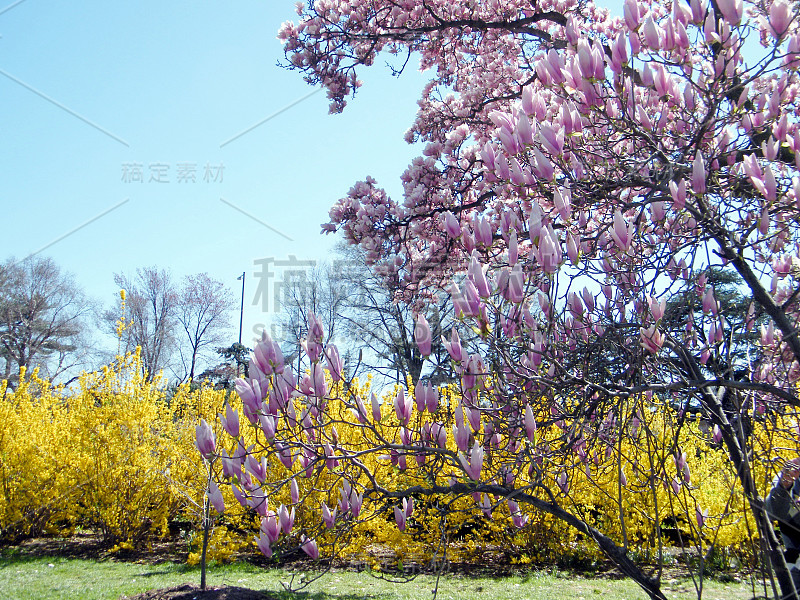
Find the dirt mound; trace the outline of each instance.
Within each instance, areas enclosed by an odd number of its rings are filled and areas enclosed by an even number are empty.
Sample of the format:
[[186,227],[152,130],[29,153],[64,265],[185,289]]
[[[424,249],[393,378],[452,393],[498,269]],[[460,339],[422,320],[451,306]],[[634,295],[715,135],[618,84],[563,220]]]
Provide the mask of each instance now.
[[207,587],[206,591],[201,591],[199,585],[189,584],[149,591],[132,596],[122,596],[119,600],[275,600],[275,597],[258,591],[233,586]]

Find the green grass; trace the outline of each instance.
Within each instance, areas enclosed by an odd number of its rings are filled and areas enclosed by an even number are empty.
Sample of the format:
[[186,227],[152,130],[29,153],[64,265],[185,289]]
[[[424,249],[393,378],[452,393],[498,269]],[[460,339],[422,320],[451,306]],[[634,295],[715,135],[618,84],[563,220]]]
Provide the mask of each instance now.
[[[131,595],[151,589],[173,586],[185,583],[199,583],[199,568],[165,562],[157,565],[54,557],[34,558],[6,553],[0,555],[0,598],[11,600],[117,600],[122,594]],[[243,563],[228,565],[216,565],[209,568],[208,581],[209,586],[230,585],[270,592],[284,599],[327,600],[414,600],[431,598],[431,591],[435,585],[435,576],[422,575],[407,583],[397,583],[378,578],[367,572],[334,571],[313,582],[297,595],[285,594],[281,582],[290,580],[292,573],[282,569],[266,569]],[[630,581],[605,578],[590,578],[564,573],[532,572],[526,575],[503,577],[471,577],[451,575],[444,576],[439,583],[439,600],[548,600],[566,598],[581,600],[631,600],[646,599],[645,594]],[[742,600],[754,597],[752,587],[743,583],[727,583],[705,580],[703,598],[709,599]],[[697,596],[691,580],[670,580],[662,584],[668,598],[692,598]],[[763,595],[763,589],[756,588],[756,595]]]

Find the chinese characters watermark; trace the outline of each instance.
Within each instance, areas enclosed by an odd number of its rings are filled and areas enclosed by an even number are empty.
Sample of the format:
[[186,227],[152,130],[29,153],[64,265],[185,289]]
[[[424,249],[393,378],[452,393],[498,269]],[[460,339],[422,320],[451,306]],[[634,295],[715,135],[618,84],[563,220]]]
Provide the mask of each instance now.
[[222,162],[215,164],[207,161],[203,167],[194,162],[178,162],[173,165],[169,163],[159,162],[142,163],[133,161],[122,163],[121,168],[121,181],[126,184],[137,183],[146,183],[165,184],[174,182],[180,184],[196,183],[200,180],[205,183],[223,183],[225,166]]
[[[261,305],[261,310],[265,313],[272,312],[277,313],[281,311],[282,301],[292,286],[302,293],[303,289],[310,284],[307,276],[309,272],[314,269],[317,263],[312,259],[299,260],[295,255],[289,255],[287,259],[279,260],[271,257],[254,260],[255,271],[254,276],[258,282],[252,305],[256,306]],[[270,298],[272,298],[272,303],[270,306]]]
[[[257,283],[250,305],[260,307],[262,313],[267,314],[269,323],[258,323],[253,326],[254,344],[261,338],[262,331],[267,330],[272,339],[281,343],[292,341],[299,343],[303,336],[308,312],[323,308],[316,305],[324,293],[320,289],[321,280],[317,261],[313,259],[300,259],[295,255],[290,254],[284,259],[269,257],[254,260],[253,276]],[[343,275],[337,280],[343,282],[347,273],[357,265],[349,260],[334,261],[330,267],[335,274]]]

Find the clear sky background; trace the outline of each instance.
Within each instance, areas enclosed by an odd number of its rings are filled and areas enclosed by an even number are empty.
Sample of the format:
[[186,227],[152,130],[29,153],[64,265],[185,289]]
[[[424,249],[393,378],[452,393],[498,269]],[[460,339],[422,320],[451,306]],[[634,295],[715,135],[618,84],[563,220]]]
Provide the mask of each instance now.
[[[342,115],[329,115],[325,92],[318,92],[265,122],[267,118],[313,91],[298,74],[275,65],[284,58],[276,33],[282,21],[297,19],[293,1],[187,2],[98,2],[62,3],[25,0],[0,5],[0,187],[3,225],[0,259],[21,258],[40,250],[73,275],[88,294],[110,308],[118,299],[113,273],[134,274],[137,267],[168,267],[176,278],[204,271],[228,284],[238,301],[242,289],[236,277],[246,271],[244,342],[253,341],[252,329],[270,318],[256,298],[258,259],[324,260],[337,238],[319,235],[329,207],[357,181],[371,174],[396,197],[400,193],[399,175],[418,151],[402,139],[413,119],[420,90],[426,78],[412,67],[398,81],[384,68],[376,67],[363,71],[364,86]],[[257,127],[231,141],[233,137],[260,123]]]

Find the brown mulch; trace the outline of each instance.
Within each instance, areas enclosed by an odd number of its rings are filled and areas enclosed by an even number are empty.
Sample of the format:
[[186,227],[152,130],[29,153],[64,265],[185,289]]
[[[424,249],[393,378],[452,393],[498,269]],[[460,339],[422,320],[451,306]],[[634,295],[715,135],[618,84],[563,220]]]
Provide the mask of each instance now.
[[245,588],[233,586],[207,587],[206,591],[201,591],[199,585],[189,584],[149,591],[132,596],[122,596],[119,600],[274,600],[274,596]]
[[110,553],[108,544],[104,542],[101,536],[95,533],[76,533],[68,537],[40,537],[25,539],[14,546],[20,554],[33,557],[56,556],[72,558],[98,560],[106,559],[147,564],[158,564],[166,562],[184,562],[188,551],[185,542],[180,539],[155,540],[148,549]]

